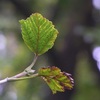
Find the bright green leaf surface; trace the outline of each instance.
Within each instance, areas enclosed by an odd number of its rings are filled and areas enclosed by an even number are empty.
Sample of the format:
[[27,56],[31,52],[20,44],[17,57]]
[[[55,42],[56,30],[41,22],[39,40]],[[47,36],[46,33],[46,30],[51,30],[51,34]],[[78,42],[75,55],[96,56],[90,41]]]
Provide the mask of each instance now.
[[39,75],[42,76],[42,77],[44,80],[48,85],[54,94],[55,93],[58,91],[60,92],[64,92],[65,89],[69,89],[69,90],[73,88],[73,83],[74,85],[73,79],[72,79],[70,74],[64,72],[60,72],[62,71],[58,68],[54,66],[53,67],[43,68],[42,67],[39,71]]
[[38,13],[34,13],[36,14],[32,14],[30,17],[25,20],[20,20],[21,28],[22,32],[22,36],[24,40],[24,41],[31,51],[33,51],[36,55],[40,55],[44,53],[49,50],[53,46],[58,33],[58,32],[54,27],[54,26],[51,21],[50,21],[45,18],[40,14]]

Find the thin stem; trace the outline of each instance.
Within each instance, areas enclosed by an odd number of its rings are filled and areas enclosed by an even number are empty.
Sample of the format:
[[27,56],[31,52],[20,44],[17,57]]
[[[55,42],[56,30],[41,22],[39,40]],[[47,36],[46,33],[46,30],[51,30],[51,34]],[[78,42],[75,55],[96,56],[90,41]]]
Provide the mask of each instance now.
[[2,80],[0,80],[0,84],[7,83],[5,82],[17,81],[28,79],[29,79],[39,76],[37,72],[36,74],[30,75],[32,76],[18,78],[14,77],[8,77]]
[[33,61],[31,64],[32,65],[30,65],[22,72],[14,76],[5,78],[6,79],[0,80],[0,84],[5,83],[11,81],[15,81],[28,79],[38,76],[38,72],[37,74],[34,74],[35,70],[32,70],[32,68],[36,62],[38,57],[36,54]]
[[11,77],[15,78],[18,78],[26,76],[27,73],[24,71],[14,76]]
[[8,78],[4,78],[6,79],[0,80],[0,84],[6,83]]
[[26,77],[16,78],[12,77],[8,78],[8,82],[13,81],[18,81],[28,79],[30,79],[38,76],[38,73],[34,74],[30,76]]
[[28,66],[25,70],[26,72],[30,71],[35,64],[37,60],[38,56],[36,54],[35,56],[32,63],[30,63],[32,64]]

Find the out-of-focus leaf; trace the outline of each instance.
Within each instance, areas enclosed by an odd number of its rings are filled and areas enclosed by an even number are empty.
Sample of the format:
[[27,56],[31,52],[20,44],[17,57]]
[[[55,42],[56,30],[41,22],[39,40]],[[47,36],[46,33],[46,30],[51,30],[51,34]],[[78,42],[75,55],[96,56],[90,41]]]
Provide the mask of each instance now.
[[51,21],[50,21],[42,16],[42,15],[38,13],[34,13],[36,14],[33,14],[25,20],[20,20],[21,28],[22,32],[22,36],[24,40],[24,41],[31,51],[33,51],[36,55],[40,55],[44,53],[49,50],[53,46],[58,33],[58,32],[54,27],[54,26]]
[[39,71],[39,75],[42,76],[43,80],[47,83],[51,90],[52,90],[53,94],[57,92],[57,91],[62,92],[66,91],[65,90],[65,89],[69,89],[69,90],[73,88],[74,81],[73,80],[71,77],[71,74],[64,72],[60,72],[62,71],[58,68],[54,66],[53,67],[43,68],[42,67]]

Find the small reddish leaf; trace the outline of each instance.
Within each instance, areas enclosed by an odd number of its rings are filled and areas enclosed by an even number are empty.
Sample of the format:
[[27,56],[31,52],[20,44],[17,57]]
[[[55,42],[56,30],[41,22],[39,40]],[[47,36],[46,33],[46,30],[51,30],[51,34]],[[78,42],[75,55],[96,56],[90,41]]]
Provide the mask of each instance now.
[[52,90],[53,94],[57,92],[57,91],[62,92],[64,92],[66,88],[67,89],[71,90],[73,87],[74,82],[72,78],[71,79],[71,74],[64,72],[60,72],[62,71],[58,68],[54,66],[53,67],[41,68],[39,71],[39,75],[42,76],[43,80],[47,83],[51,90]]

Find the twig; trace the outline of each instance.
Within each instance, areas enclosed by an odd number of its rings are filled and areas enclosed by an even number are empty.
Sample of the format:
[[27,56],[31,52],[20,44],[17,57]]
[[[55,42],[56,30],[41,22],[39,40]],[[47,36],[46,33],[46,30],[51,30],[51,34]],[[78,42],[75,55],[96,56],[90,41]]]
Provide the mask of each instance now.
[[38,56],[36,54],[33,61],[31,64],[32,65],[30,65],[24,70],[27,72],[29,72],[35,64],[37,60]]
[[31,78],[38,76],[38,73],[34,74],[35,70],[32,70],[32,68],[36,62],[36,61],[38,57],[36,54],[33,61],[31,64],[32,65],[30,65],[22,72],[18,74],[11,77],[8,77],[2,80],[0,80],[0,84],[8,82],[13,81],[23,80]]
[[[20,80],[30,79],[30,78],[33,78],[38,76],[38,73],[26,77],[22,77],[22,76],[25,76],[25,74],[20,73],[20,77],[19,77],[19,74],[16,75],[16,76],[13,76],[13,77],[8,77],[2,80],[0,80],[0,84],[6,83],[6,82],[11,82],[11,81],[20,81]],[[26,75],[28,75],[26,74]],[[21,76],[21,75],[23,75]],[[17,76],[18,76],[18,77]]]

